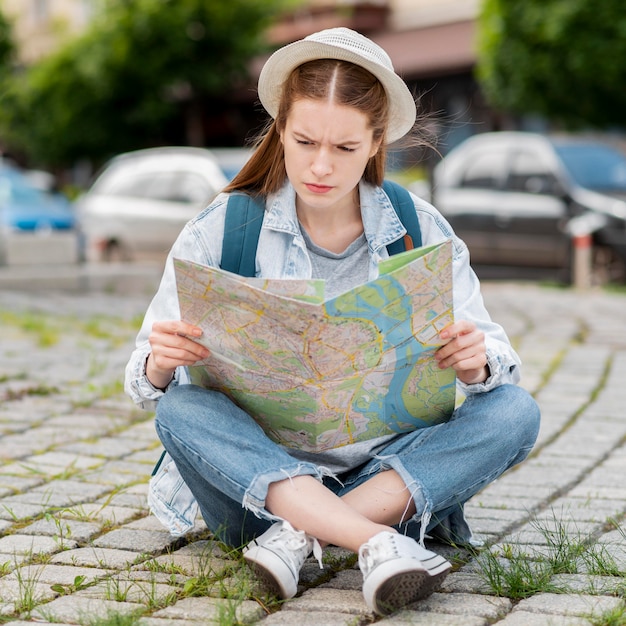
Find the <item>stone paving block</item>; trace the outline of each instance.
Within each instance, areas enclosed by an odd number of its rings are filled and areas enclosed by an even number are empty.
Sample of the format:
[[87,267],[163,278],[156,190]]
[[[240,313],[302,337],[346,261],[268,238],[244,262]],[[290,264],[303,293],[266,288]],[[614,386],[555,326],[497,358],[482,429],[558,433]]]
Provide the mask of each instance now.
[[66,622],[74,624],[90,623],[97,619],[109,618],[114,615],[142,614],[146,610],[143,605],[129,602],[118,602],[114,601],[81,597],[73,595],[59,597],[46,604],[36,607],[32,612],[32,617],[36,620],[49,620],[55,622]]
[[597,617],[603,613],[621,606],[623,601],[617,597],[597,596],[582,594],[564,594],[540,593],[529,598],[521,600],[513,610],[552,615],[557,614],[568,616],[586,617],[593,616]]
[[[52,622],[38,620],[37,622],[38,626],[74,626],[66,623]],[[10,621],[11,626],[32,626],[33,622],[31,621],[15,620]],[[0,616],[2,613],[1,608],[1,601],[0,604]]]
[[507,497],[506,493],[496,494],[493,495],[488,492],[481,493],[477,495],[470,501],[472,505],[485,508],[499,508],[505,510],[513,510],[520,511],[525,514],[529,514],[542,504],[548,501],[549,497],[542,498],[539,496],[535,497],[533,491],[529,489],[526,497]]
[[361,591],[363,584],[363,576],[360,570],[350,569],[338,571],[329,581],[320,585],[316,588],[328,588],[332,589]]
[[479,570],[474,572],[460,570],[460,571],[450,573],[443,582],[441,588],[441,593],[455,593],[474,594],[489,595],[494,592]]
[[153,531],[164,532],[165,531],[164,527],[158,519],[153,515],[148,515],[141,518],[128,523],[124,527],[128,529],[147,530]]
[[154,438],[154,444],[151,444],[150,449],[145,449],[134,453],[126,457],[126,461],[147,465],[152,469],[159,459],[163,451],[163,449],[155,433]]
[[586,499],[615,500],[625,504],[626,504],[626,487],[606,487],[599,485],[588,485],[583,482],[581,484],[574,487],[570,490],[568,496],[573,497]]
[[44,602],[52,599],[58,595],[50,587],[50,585],[33,581],[17,580],[13,578],[4,577],[0,579],[0,600],[15,609],[19,608],[23,609],[27,608],[25,604]]
[[9,465],[0,466],[0,488],[9,490],[11,495],[36,487],[44,483],[45,479],[42,477],[36,477],[31,475],[27,477],[23,476],[12,475],[6,471]]
[[232,615],[231,621],[250,622],[261,619],[265,614],[263,608],[256,602],[249,600],[233,600],[218,598],[196,597],[190,597],[181,600],[170,606],[155,612],[151,617],[156,618],[175,620],[204,620],[205,624],[214,621],[221,623],[227,623],[226,618]]
[[585,574],[561,574],[553,576],[551,583],[562,593],[575,593],[591,595],[613,595],[618,596],[620,591],[624,586],[624,579],[617,576],[605,576]]
[[114,474],[120,474],[134,477],[137,481],[144,477],[149,478],[151,474],[154,464],[132,460],[127,457],[123,459],[108,460],[104,465],[99,468],[100,471],[107,470]]
[[190,555],[202,557],[212,556],[217,557],[225,557],[226,554],[219,543],[215,540],[211,539],[201,539],[182,546],[176,550],[173,554],[178,555]]
[[144,569],[154,569],[158,571],[177,573],[181,573],[190,576],[195,576],[209,573],[216,574],[220,574],[226,569],[232,566],[232,561],[213,557],[209,559],[201,559],[194,555],[174,553],[172,554],[161,555],[137,565],[133,569],[135,570]]
[[50,501],[63,496],[71,496],[72,498],[79,499],[86,501],[93,500],[110,491],[109,487],[102,485],[95,485],[79,480],[59,480],[57,479],[45,484],[40,485],[31,490],[30,493],[41,493],[49,497]]
[[134,530],[123,527],[109,532],[97,538],[92,544],[96,547],[109,548],[133,551],[146,554],[158,554],[169,548],[175,548],[176,544],[181,542],[180,538],[172,537],[168,532],[162,531]]
[[131,508],[112,506],[107,506],[100,503],[81,503],[57,512],[56,514],[66,519],[88,521],[96,522],[102,525],[106,525],[111,526],[124,524],[137,517],[137,515],[144,515],[145,513],[137,511]]
[[88,483],[95,483],[106,486],[110,489],[126,488],[139,479],[143,479],[143,474],[123,472],[116,472],[104,465],[94,470],[90,470],[81,474],[80,479]]
[[21,461],[22,465],[33,473],[38,473],[48,476],[55,476],[70,470],[74,471],[87,469],[97,467],[103,463],[104,459],[94,457],[82,456],[60,452],[48,452],[48,453],[26,457]]
[[52,557],[51,563],[72,565],[90,567],[97,567],[105,569],[122,570],[128,568],[139,561],[143,561],[143,557],[136,552],[121,550],[91,547],[78,548],[61,552]]
[[492,622],[482,617],[464,615],[466,616],[451,615],[439,613],[422,613],[405,610],[384,618],[376,622],[388,626],[487,626]]
[[51,585],[56,584],[71,586],[75,581],[78,576],[84,577],[84,583],[92,583],[96,580],[108,576],[111,571],[92,567],[81,567],[65,565],[43,564],[36,565],[28,565],[21,567],[17,570],[12,572],[2,580],[31,580],[38,583]]
[[[0,553],[7,555],[51,555],[61,550],[60,544],[51,537],[39,536],[31,536],[16,534],[0,537]],[[76,546],[75,542],[66,541],[65,545],[72,547]]]
[[464,510],[466,519],[472,529],[476,523],[480,523],[484,520],[497,520],[506,523],[519,523],[528,518],[530,514],[516,509],[512,509],[492,508],[476,506],[470,503],[466,503]]
[[579,617],[555,615],[536,614],[517,610],[498,622],[498,626],[593,626],[589,620]]
[[[326,609],[331,606],[335,612],[346,613],[354,615],[372,615],[366,605],[361,591],[345,590],[325,588],[315,588],[306,590],[301,596],[286,601],[282,606],[282,611],[305,612],[313,611],[321,608]],[[294,622],[297,622],[297,618],[294,618]]]
[[569,495],[553,501],[549,509],[538,514],[537,518],[544,518],[549,515],[556,517],[558,519],[568,518],[578,522],[582,521],[603,522],[621,515],[623,509],[622,504],[613,500],[603,500],[599,499],[593,500],[570,497]]
[[[281,611],[271,614],[260,622],[263,626],[296,626],[364,626],[371,623],[370,616],[362,616],[330,611],[328,606],[326,610],[322,609],[315,611],[298,611],[297,616],[297,621],[294,620],[294,614],[291,610],[286,612]],[[384,619],[381,623],[389,624]],[[415,622],[403,622],[406,624]],[[445,626],[444,622],[441,626]],[[482,626],[482,624],[475,626]]]
[[97,502],[107,505],[135,508],[139,511],[148,512],[147,495],[147,486],[142,493],[129,493],[127,489],[114,495],[104,498],[100,498]]
[[121,437],[102,437],[94,441],[81,441],[56,447],[59,450],[83,456],[102,457],[109,459],[118,459],[143,448],[144,442]]
[[20,529],[20,534],[27,535],[38,535],[55,537],[56,541],[61,545],[68,540],[80,543],[85,543],[100,533],[102,526],[98,524],[65,519],[41,519]]
[[512,602],[507,598],[460,593],[435,593],[409,608],[418,612],[426,612],[451,614],[464,616],[482,617],[494,621],[506,615],[512,608]]
[[501,518],[497,519],[481,518],[476,518],[472,519],[466,516],[466,518],[474,534],[484,534],[501,535],[511,528],[515,526],[515,521],[506,520]]
[[96,584],[77,592],[74,596],[82,598],[97,598],[105,600],[114,600],[120,602],[127,602],[138,603],[148,607],[166,604],[174,601],[179,588],[166,583],[160,583],[153,580],[146,581],[138,580],[129,580],[114,575],[100,581]]
[[174,620],[168,619],[163,619],[152,617],[142,617],[137,622],[137,626],[203,626],[207,624],[207,620],[194,620],[178,619]]

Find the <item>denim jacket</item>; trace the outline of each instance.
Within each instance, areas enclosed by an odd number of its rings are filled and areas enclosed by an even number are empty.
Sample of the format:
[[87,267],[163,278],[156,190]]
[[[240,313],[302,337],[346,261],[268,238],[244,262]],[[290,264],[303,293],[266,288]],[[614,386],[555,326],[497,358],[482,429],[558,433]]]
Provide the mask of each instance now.
[[[148,338],[154,321],[180,319],[172,258],[176,257],[211,266],[220,266],[227,194],[220,194],[212,203],[185,226],[170,251],[159,288],[148,309],[137,337],[136,346],[126,367],[125,390],[137,405],[147,410],[154,410],[159,399],[166,391],[155,388],[146,377],[145,366],[150,350]],[[490,376],[485,382],[471,385],[458,382],[459,390],[465,394],[485,392],[501,384],[518,382],[520,361],[501,326],[493,322],[484,306],[478,279],[469,264],[469,253],[465,244],[457,237],[441,214],[429,204],[413,195],[422,235],[422,245],[432,245],[451,238],[453,246],[453,295],[455,318],[471,320],[484,332]],[[295,190],[287,181],[280,190],[266,199],[266,211],[260,235],[256,259],[256,275],[265,278],[291,278],[304,279],[312,277],[312,267],[296,215]],[[165,456],[150,483],[149,503],[152,510],[174,535],[183,534],[192,528],[198,507],[169,455]],[[361,181],[359,188],[362,219],[370,256],[369,280],[378,277],[378,262],[388,257],[386,246],[404,235],[406,231],[385,192],[380,188]],[[168,388],[188,381],[185,368],[179,368]]]

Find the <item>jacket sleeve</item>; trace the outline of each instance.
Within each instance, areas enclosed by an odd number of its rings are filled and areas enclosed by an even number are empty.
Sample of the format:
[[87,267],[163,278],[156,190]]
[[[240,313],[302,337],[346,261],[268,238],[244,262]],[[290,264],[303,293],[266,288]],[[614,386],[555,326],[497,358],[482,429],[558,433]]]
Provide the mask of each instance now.
[[135,348],[125,368],[125,391],[138,406],[146,410],[154,410],[159,399],[169,388],[188,381],[186,368],[177,368],[173,379],[166,389],[157,389],[151,384],[146,375],[146,362],[151,350],[148,339],[155,321],[180,320],[180,315],[174,267],[174,258],[182,258],[206,265],[218,266],[221,253],[221,244],[223,232],[223,220],[226,195],[222,193],[210,206],[189,222],[181,232],[168,255],[159,287],[148,308],[136,340]]
[[485,336],[487,358],[490,375],[484,382],[470,385],[458,381],[458,387],[465,394],[485,392],[503,384],[517,384],[520,379],[521,360],[511,345],[504,329],[492,320],[484,304],[479,281],[470,264],[470,256],[467,246],[454,232],[443,216],[431,205],[413,195],[420,223],[423,245],[431,245],[450,238],[453,245],[453,294],[455,319],[473,321]]

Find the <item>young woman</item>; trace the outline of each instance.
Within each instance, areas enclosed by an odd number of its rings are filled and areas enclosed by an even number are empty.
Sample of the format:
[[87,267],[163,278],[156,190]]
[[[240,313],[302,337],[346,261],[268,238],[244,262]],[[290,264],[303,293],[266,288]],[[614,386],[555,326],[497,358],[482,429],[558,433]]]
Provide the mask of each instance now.
[[387,257],[386,246],[406,233],[382,187],[387,145],[411,132],[416,122],[415,100],[382,49],[356,32],[342,28],[322,31],[278,50],[265,64],[259,80],[259,99],[273,119],[249,162],[219,197],[187,225],[172,248],[159,289],[149,308],[127,369],[126,390],[141,407],[156,410],[156,429],[168,455],[167,474],[183,477],[172,489],[179,497],[190,493],[179,515],[168,494],[161,495],[161,511],[175,525],[188,517],[195,497],[207,526],[224,541],[244,548],[245,558],[280,597],[289,598],[296,594],[300,568],[313,549],[318,558],[320,544],[332,544],[356,551],[364,578],[363,593],[369,608],[382,615],[429,595],[450,571],[450,563],[424,547],[425,533],[469,543],[472,535],[463,517],[463,504],[475,493],[528,455],[538,434],[539,412],[533,399],[517,385],[520,363],[502,328],[492,321],[484,307],[477,278],[470,267],[467,248],[433,207],[413,196],[424,246],[452,239],[455,322],[439,334],[446,344],[435,354],[440,368],[453,368],[465,400],[447,423],[402,434],[385,436],[315,454],[282,446],[269,439],[253,418],[220,393],[188,384],[185,368],[211,355],[198,341],[201,329],[180,320],[172,262],[174,256],[213,266],[220,265],[226,204],[231,191],[264,196],[266,210],[256,256],[256,276],[271,278],[325,278],[328,297],[377,277],[379,261]]

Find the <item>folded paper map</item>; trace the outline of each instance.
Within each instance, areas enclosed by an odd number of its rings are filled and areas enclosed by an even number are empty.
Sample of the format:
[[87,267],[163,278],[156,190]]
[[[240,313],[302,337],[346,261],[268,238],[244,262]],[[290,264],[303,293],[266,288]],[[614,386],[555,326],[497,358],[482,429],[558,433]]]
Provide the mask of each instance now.
[[448,420],[455,406],[455,371],[439,369],[432,354],[442,345],[438,332],[453,322],[451,241],[402,253],[380,263],[380,277],[326,301],[323,280],[276,280],[249,278],[179,259],[174,259],[181,319],[204,329],[200,341],[212,354],[189,369],[192,383],[224,392],[255,419],[271,439],[288,447],[316,452],[388,434],[405,432]]

